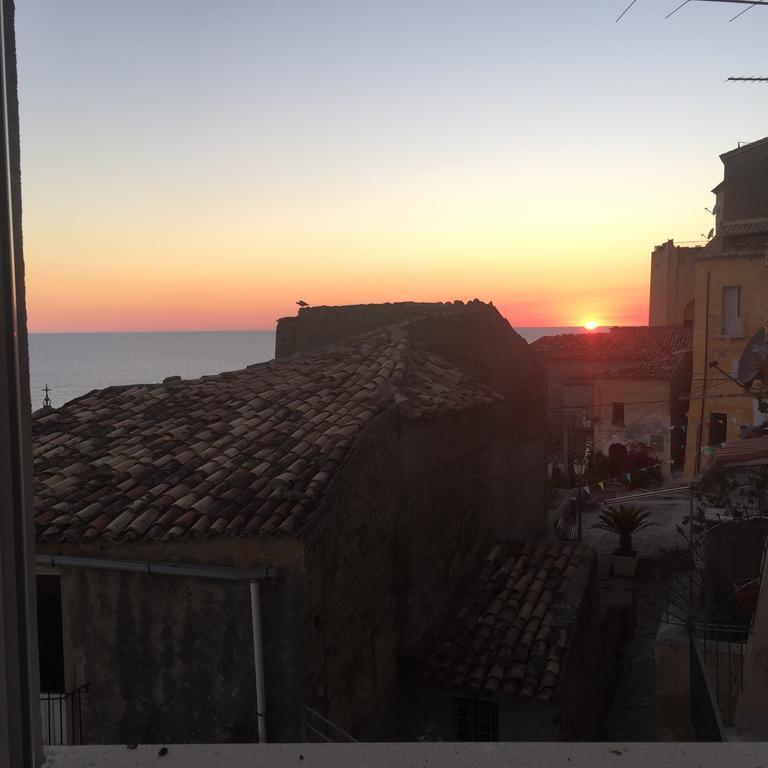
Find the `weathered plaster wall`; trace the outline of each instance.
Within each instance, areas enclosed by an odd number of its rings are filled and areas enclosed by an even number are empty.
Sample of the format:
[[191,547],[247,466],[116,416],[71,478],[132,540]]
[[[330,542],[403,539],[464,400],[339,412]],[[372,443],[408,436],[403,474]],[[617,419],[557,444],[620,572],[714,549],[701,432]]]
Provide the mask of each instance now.
[[558,435],[557,429],[564,424],[581,426],[583,416],[605,416],[595,408],[594,381],[602,373],[608,370],[615,370],[636,365],[638,360],[604,360],[600,361],[582,360],[547,361],[546,368],[548,418],[550,425]]
[[[727,417],[727,441],[740,437],[741,426],[750,427],[763,421],[766,417],[756,410],[756,399],[744,395],[740,387],[709,366],[709,362],[717,362],[720,368],[732,375],[736,374],[739,360],[750,337],[762,327],[766,317],[766,297],[768,290],[768,270],[763,256],[748,257],[699,258],[696,263],[696,306],[693,345],[692,397],[689,410],[686,453],[685,478],[690,479],[711,460],[713,450],[708,445],[711,413],[725,413]],[[724,286],[741,286],[742,333],[738,336],[722,336],[722,295]]]
[[[96,743],[256,741],[257,736],[253,648],[249,585],[245,583],[61,567],[67,686],[71,689],[85,682],[90,686],[83,699],[84,740]],[[261,583],[261,596],[267,701],[267,729],[271,741],[293,741],[301,737],[306,676],[303,641],[304,615],[304,582],[297,542],[291,542],[293,551],[271,581]],[[273,558],[261,562],[248,555],[248,541],[230,542],[231,557],[243,568],[275,563]],[[195,562],[195,542],[189,542],[187,552],[166,553],[165,561]],[[152,559],[146,549],[137,552],[122,548],[107,555],[114,558],[136,556]],[[198,547],[197,562],[206,561]]]
[[86,743],[98,743],[251,741],[257,737],[255,692],[253,666],[248,584],[231,584],[193,579],[88,570],[81,569],[68,576],[63,597],[71,656],[66,661],[68,673],[76,684],[88,683],[89,689],[83,700],[83,720]]
[[[670,473],[671,445],[671,400],[670,383],[666,381],[627,379],[596,379],[595,384],[595,402],[598,419],[595,425],[595,446],[608,455],[611,444],[618,443],[626,446],[640,442],[650,447],[654,434],[663,439],[663,450],[654,454],[663,464],[661,471],[666,478]],[[624,403],[624,423],[615,425],[612,421],[613,403]]]

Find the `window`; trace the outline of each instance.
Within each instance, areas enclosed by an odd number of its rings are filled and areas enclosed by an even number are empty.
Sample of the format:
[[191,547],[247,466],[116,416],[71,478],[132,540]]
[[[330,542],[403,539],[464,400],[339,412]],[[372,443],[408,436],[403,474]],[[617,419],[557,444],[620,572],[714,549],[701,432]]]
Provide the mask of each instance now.
[[617,425],[624,426],[625,420],[624,422],[625,416],[624,403],[614,402],[612,409],[612,424]]
[[713,412],[710,414],[709,433],[709,446],[718,446],[725,442],[727,433],[727,414],[723,413],[717,413]]
[[742,336],[741,307],[741,286],[724,286],[722,292],[722,312],[721,333],[725,336]]
[[488,700],[465,697],[459,697],[457,701],[457,741],[498,741],[498,708],[496,703]]

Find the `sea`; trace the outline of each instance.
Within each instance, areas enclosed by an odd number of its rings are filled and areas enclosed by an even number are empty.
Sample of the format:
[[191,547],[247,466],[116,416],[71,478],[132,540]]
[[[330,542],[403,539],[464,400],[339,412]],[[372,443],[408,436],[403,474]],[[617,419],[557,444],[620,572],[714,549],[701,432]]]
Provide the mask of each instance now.
[[[222,331],[218,332],[138,332],[116,333],[32,333],[29,338],[31,403],[34,411],[43,405],[44,387],[48,386],[51,403],[55,408],[92,390],[115,385],[159,382],[170,375],[189,378],[241,369],[250,364],[271,360],[274,355],[275,331]],[[517,331],[529,344],[544,335],[579,332],[585,329],[570,327],[518,327]]]

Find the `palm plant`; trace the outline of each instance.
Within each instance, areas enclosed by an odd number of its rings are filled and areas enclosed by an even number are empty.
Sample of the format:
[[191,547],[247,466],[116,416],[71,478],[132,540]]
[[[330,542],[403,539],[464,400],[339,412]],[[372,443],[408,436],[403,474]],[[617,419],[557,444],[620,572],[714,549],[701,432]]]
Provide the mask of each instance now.
[[644,507],[629,505],[609,505],[599,514],[599,521],[590,527],[617,533],[619,540],[619,554],[626,556],[631,556],[633,552],[632,541],[632,535],[636,532],[650,526],[656,525],[656,523],[648,521],[650,514]]

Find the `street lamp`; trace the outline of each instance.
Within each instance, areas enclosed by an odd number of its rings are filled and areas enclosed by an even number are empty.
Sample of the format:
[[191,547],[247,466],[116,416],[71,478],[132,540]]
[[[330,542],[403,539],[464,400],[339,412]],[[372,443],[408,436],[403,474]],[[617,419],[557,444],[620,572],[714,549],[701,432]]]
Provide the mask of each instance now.
[[578,540],[582,541],[582,498],[581,493],[583,476],[586,469],[586,463],[581,457],[577,457],[572,464],[577,481],[577,504],[578,526]]

